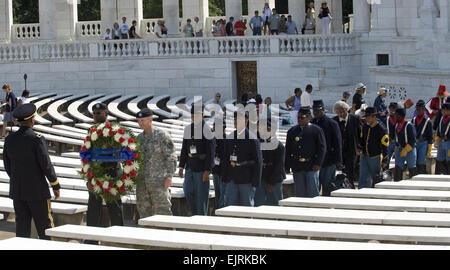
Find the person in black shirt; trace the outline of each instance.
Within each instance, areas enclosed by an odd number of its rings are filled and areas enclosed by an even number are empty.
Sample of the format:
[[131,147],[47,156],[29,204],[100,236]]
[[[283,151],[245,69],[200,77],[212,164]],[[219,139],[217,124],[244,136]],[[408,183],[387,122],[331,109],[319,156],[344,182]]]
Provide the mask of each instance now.
[[229,20],[229,21],[226,25],[226,32],[227,36],[233,36],[235,35],[234,30],[234,17],[230,17]]
[[14,123],[13,112],[17,106],[17,102],[15,94],[12,92],[10,87],[8,84],[4,84],[2,88],[2,89],[6,94],[5,100],[1,100],[1,102],[5,107],[5,111],[4,115],[3,122],[1,137],[5,137],[6,133],[6,128],[9,122],[10,123]]
[[365,102],[363,98],[363,96],[366,91],[366,87],[363,83],[359,83],[356,87],[356,92],[354,96],[353,95],[352,111],[355,112],[360,109],[362,104],[365,104]]
[[[208,211],[209,189],[210,185],[209,180],[210,173],[214,167],[215,149],[215,139],[211,129],[204,120],[204,104],[193,104],[191,111],[192,124],[185,127],[179,165],[179,178],[184,178],[183,189],[189,206],[191,211],[192,215],[207,215]],[[186,168],[186,173],[184,176],[184,168]]]
[[225,135],[226,122],[225,120],[217,122],[214,122],[213,129],[214,134],[216,141],[215,155],[214,162],[214,167],[212,171],[214,184],[215,198],[215,209],[223,208],[224,204],[224,197],[225,185],[222,181],[222,168],[224,164],[225,159],[224,146],[226,133]]
[[142,38],[136,33],[136,29],[137,21],[135,20],[132,21],[132,26],[130,27],[129,34],[130,39]]

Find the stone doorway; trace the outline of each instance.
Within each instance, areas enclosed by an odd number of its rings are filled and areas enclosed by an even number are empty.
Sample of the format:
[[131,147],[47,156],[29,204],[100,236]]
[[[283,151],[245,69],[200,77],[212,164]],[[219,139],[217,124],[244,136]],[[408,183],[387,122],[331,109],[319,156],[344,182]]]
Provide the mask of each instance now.
[[240,102],[241,98],[244,93],[252,92],[256,97],[257,93],[257,61],[237,61],[236,64],[236,79],[237,95],[236,97],[238,102]]

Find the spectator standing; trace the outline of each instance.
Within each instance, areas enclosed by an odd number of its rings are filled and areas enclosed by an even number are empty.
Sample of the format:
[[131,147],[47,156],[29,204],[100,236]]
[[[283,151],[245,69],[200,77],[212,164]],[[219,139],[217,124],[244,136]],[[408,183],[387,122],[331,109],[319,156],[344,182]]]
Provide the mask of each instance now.
[[121,36],[120,32],[120,28],[118,23],[114,23],[112,34],[112,39],[120,39]]
[[193,25],[195,37],[203,37],[203,21],[202,23],[199,19],[199,17],[194,17],[194,21]]
[[288,27],[286,23],[286,18],[283,14],[280,18],[279,26],[278,29],[278,33],[281,35],[288,35]]
[[213,29],[212,33],[214,37],[222,36],[221,27],[221,20],[218,20],[214,26],[213,24]]
[[234,28],[234,17],[230,17],[229,20],[228,24],[227,22],[225,29],[226,27],[226,35],[229,36],[233,36],[235,35]]
[[8,84],[4,84],[2,88],[2,89],[6,94],[5,100],[1,100],[1,102],[5,107],[5,111],[3,119],[3,124],[2,129],[1,138],[4,138],[6,135],[6,128],[9,122],[11,124],[15,122],[15,120],[13,116],[14,111],[17,106],[17,102],[15,94],[12,92],[10,87]]
[[316,18],[315,11],[314,2],[310,2],[309,9],[308,7],[307,14],[309,14],[311,19],[315,20]]
[[158,20],[156,29],[155,33],[158,38],[166,38],[167,36],[167,29],[164,24],[164,20]]
[[316,23],[314,18],[310,17],[312,16],[311,13],[307,13],[306,16],[305,20],[303,24],[304,32],[304,34],[308,35],[313,34],[315,34]]
[[298,112],[302,106],[301,99],[302,95],[302,91],[300,88],[296,88],[294,91],[294,96],[292,96],[285,101],[286,106],[290,111],[291,122],[294,126],[298,124],[297,120],[298,118]]
[[270,8],[268,3],[265,3],[264,6],[263,11],[262,9],[264,28],[264,35],[268,34],[267,33],[267,27],[270,25],[269,20],[270,15],[271,17],[272,12]]
[[126,22],[126,17],[122,17],[122,22],[119,26],[120,29],[121,39],[128,39],[129,26]]
[[191,23],[191,19],[187,19],[187,23],[186,24],[183,28],[184,37],[190,38],[194,36],[194,29]]
[[319,180],[322,191],[322,196],[331,196],[331,182],[335,180],[336,172],[337,168],[341,169],[343,164],[342,155],[342,139],[340,129],[337,122],[326,116],[323,100],[315,100],[313,106],[313,113],[314,117],[311,122],[312,123],[322,128],[326,141],[326,152],[324,160],[319,173]]
[[351,95],[350,92],[346,91],[343,93],[343,97],[341,101],[345,102],[346,103],[347,103],[349,98],[350,98]]
[[104,40],[112,40],[112,34],[110,29],[108,28],[107,28],[105,33],[103,37]]
[[260,16],[258,11],[255,11],[255,16],[251,18],[249,25],[253,33],[253,36],[261,36],[262,34],[262,26],[264,22],[263,23],[263,18]]
[[238,21],[234,24],[235,34],[237,36],[243,36],[245,35],[245,31],[247,28],[244,22],[243,21],[243,17],[240,17]]
[[313,88],[311,84],[309,84],[306,86],[305,93],[304,91],[301,97],[301,106],[304,107],[308,107],[312,108],[313,102],[311,95]]
[[226,36],[227,34],[226,27],[226,23],[225,19],[221,19],[223,20],[220,20],[220,36]]
[[374,107],[378,109],[377,110],[379,113],[378,117],[381,123],[386,123],[386,120],[388,112],[386,111],[388,111],[387,107],[385,103],[385,98],[387,97],[387,93],[390,91],[386,88],[380,88],[377,93],[378,95],[376,99],[375,98]]
[[356,87],[356,92],[353,97],[352,110],[354,112],[355,112],[360,109],[362,104],[365,104],[365,102],[363,98],[363,94],[364,95],[366,91],[366,87],[363,83],[359,83]]
[[429,111],[431,111],[430,115],[429,115],[431,120],[434,121],[436,116],[441,108],[442,104],[446,103],[445,102],[445,99],[450,95],[446,90],[446,86],[445,84],[441,84],[438,89],[436,96],[436,97],[433,98],[428,102],[427,107],[429,107]]
[[346,102],[342,101],[338,101],[334,106],[334,113],[338,115],[332,118],[338,123],[341,132],[342,144],[342,152],[343,164],[344,166],[343,171],[347,176],[351,183],[357,182],[358,177],[357,168],[357,154],[359,139],[361,132],[361,128],[360,121],[358,117],[349,113],[350,107]]
[[132,21],[132,26],[130,27],[129,34],[130,39],[142,38],[136,33],[136,31],[137,21],[135,20]]
[[19,98],[17,103],[17,107],[21,106],[21,105],[29,103],[28,99],[30,94],[30,91],[26,90],[25,89],[22,93],[21,97]]
[[330,10],[328,7],[326,2],[323,2],[321,7],[319,13],[318,17],[321,19],[322,25],[322,35],[327,35],[331,34],[330,29],[330,24],[332,19],[332,15]]
[[261,113],[260,118],[267,118],[267,119],[271,117],[271,107],[272,101],[271,97],[266,97],[264,101],[264,105]]
[[278,35],[279,33],[280,16],[277,12],[275,8],[272,9],[272,14],[269,18],[268,20],[269,24],[270,32],[271,35]]
[[294,35],[299,34],[296,23],[292,20],[292,16],[290,14],[286,23],[288,29],[287,30],[287,34],[290,35]]

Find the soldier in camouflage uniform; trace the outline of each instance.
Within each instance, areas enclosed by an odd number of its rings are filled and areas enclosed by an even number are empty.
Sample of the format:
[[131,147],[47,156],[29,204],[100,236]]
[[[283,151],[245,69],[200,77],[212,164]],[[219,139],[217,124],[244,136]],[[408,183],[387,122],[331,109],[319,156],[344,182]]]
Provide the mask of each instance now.
[[140,177],[136,189],[137,207],[140,217],[143,218],[154,215],[172,215],[171,209],[171,205],[169,188],[172,183],[172,176],[176,169],[176,157],[174,144],[169,135],[162,131],[152,126],[153,112],[147,108],[140,111],[136,117],[140,126],[145,131],[136,137],[140,143],[140,150],[143,157],[143,163],[141,167]]

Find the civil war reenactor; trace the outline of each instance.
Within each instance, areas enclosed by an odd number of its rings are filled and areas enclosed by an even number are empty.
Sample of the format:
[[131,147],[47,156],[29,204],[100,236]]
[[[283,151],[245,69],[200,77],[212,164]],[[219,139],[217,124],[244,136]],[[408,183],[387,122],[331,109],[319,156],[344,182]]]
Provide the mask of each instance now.
[[240,110],[234,113],[234,121],[235,131],[227,135],[225,143],[225,159],[222,176],[222,181],[226,183],[225,192],[225,206],[235,205],[242,206],[254,206],[254,198],[256,189],[260,184],[262,169],[262,154],[259,141],[256,135],[248,129],[249,116],[247,112]]
[[327,145],[324,133],[319,126],[310,123],[311,117],[311,112],[309,107],[301,107],[298,114],[298,121],[299,125],[293,127],[288,131],[287,136],[285,150],[286,148],[285,159],[285,169],[286,173],[293,172],[296,194],[299,197],[314,197],[319,196],[320,191],[319,178],[319,173],[325,157]]
[[225,183],[222,182],[222,168],[224,165],[224,161],[226,160],[225,155],[225,138],[226,134],[225,132],[226,126],[226,122],[224,118],[222,121],[214,122],[213,128],[214,136],[216,140],[215,156],[214,161],[214,167],[212,171],[215,195],[215,209],[219,209],[224,207],[224,201]]
[[153,117],[153,113],[150,109],[146,108],[135,114],[139,125],[143,132],[138,135],[137,139],[140,143],[140,149],[143,159],[139,180],[136,189],[137,209],[141,218],[156,215],[172,215],[171,206],[171,201],[169,188],[172,183],[172,176],[176,169],[176,164],[177,160],[174,143],[169,135],[164,131],[157,128],[152,125]]
[[416,160],[417,162],[416,139],[416,130],[413,124],[408,122],[405,117],[406,115],[406,110],[403,108],[396,108],[396,120],[397,122],[395,128],[396,142],[397,144],[395,160],[394,181],[398,181],[402,180],[403,170],[405,162],[406,161],[410,176],[411,177],[417,175]]
[[436,165],[436,174],[445,174],[450,175],[450,131],[449,133],[450,127],[450,103],[448,102],[442,105],[441,110],[442,117],[439,119],[439,123],[437,127],[435,142],[435,147],[438,149]]
[[397,123],[395,115],[396,109],[399,107],[397,102],[391,102],[389,106],[389,115],[387,118],[385,125],[388,131],[389,136],[388,157],[388,164],[390,164],[391,159],[395,153],[396,146],[395,129],[396,123]]
[[[263,163],[261,185],[256,188],[255,197],[255,206],[268,205],[279,206],[279,201],[283,199],[282,183],[286,176],[284,167],[285,153],[285,146],[274,136],[270,136],[272,133],[272,127],[271,118],[259,120],[258,136],[261,144]],[[262,129],[266,129],[267,136],[260,136],[262,132]],[[266,127],[261,123],[265,121]]]
[[426,110],[426,104],[423,100],[419,100],[416,104],[416,108],[417,116],[413,118],[412,123],[416,130],[416,138],[417,162],[418,174],[427,174],[426,165],[426,159],[431,157],[431,153],[433,142],[433,125],[432,121],[428,117],[425,112]]
[[358,158],[357,153],[359,143],[359,139],[361,131],[361,126],[359,118],[353,114],[349,113],[350,107],[346,102],[342,101],[338,101],[334,106],[334,111],[337,115],[333,119],[338,123],[341,132],[342,142],[342,152],[343,164],[344,166],[343,171],[347,176],[351,183],[353,187],[358,178],[359,173],[357,173],[357,162]]
[[47,177],[53,190],[55,200],[59,198],[60,194],[60,186],[55,171],[48,154],[47,145],[44,137],[35,133],[32,129],[35,123],[36,105],[29,103],[21,106],[14,111],[12,116],[19,122],[20,126],[18,131],[9,135],[5,140],[3,155],[3,160],[5,169],[10,179],[10,189],[9,196],[13,201],[15,214],[16,230],[16,237],[22,237],[29,238],[31,233],[31,219],[34,220],[37,232],[40,239],[51,239],[44,234],[46,229],[54,227],[53,220],[51,214],[51,208],[49,186],[46,180]]
[[343,165],[342,152],[342,137],[338,123],[327,116],[325,112],[324,104],[322,100],[315,100],[313,103],[313,113],[314,117],[311,122],[311,123],[321,127],[324,133],[326,141],[326,155],[320,170],[319,177],[319,181],[322,191],[322,196],[331,196],[331,182],[335,180],[336,176],[336,168],[342,169]]
[[361,155],[360,164],[360,175],[358,189],[367,188],[372,187],[372,181],[379,177],[381,172],[381,167],[386,169],[388,165],[387,161],[388,159],[387,148],[389,145],[389,137],[387,130],[383,124],[379,122],[377,117],[378,113],[375,107],[367,107],[363,116],[365,123],[362,129],[362,134],[361,132],[358,154]]
[[[184,134],[179,165],[179,177],[184,178],[183,189],[189,206],[191,211],[192,215],[208,215],[208,205],[210,184],[209,181],[210,174],[214,166],[215,150],[215,139],[210,126],[204,120],[204,104],[193,103],[191,110],[191,114],[192,124],[188,125],[184,130]],[[184,168],[186,168],[186,172],[184,176]]]
[[[89,191],[88,208],[86,216],[86,220],[87,226],[101,227],[102,215],[102,211],[103,201],[101,198],[90,192]],[[122,203],[121,199],[111,202],[105,203],[108,210],[111,226],[123,226],[123,216]],[[104,103],[98,103],[93,106],[93,115],[94,123],[99,124],[107,122],[107,118],[109,114],[107,107]],[[119,162],[112,162],[106,163],[106,162],[101,164],[107,174],[113,177],[117,177],[119,168]],[[96,242],[90,241],[84,241],[87,243],[94,243]]]

